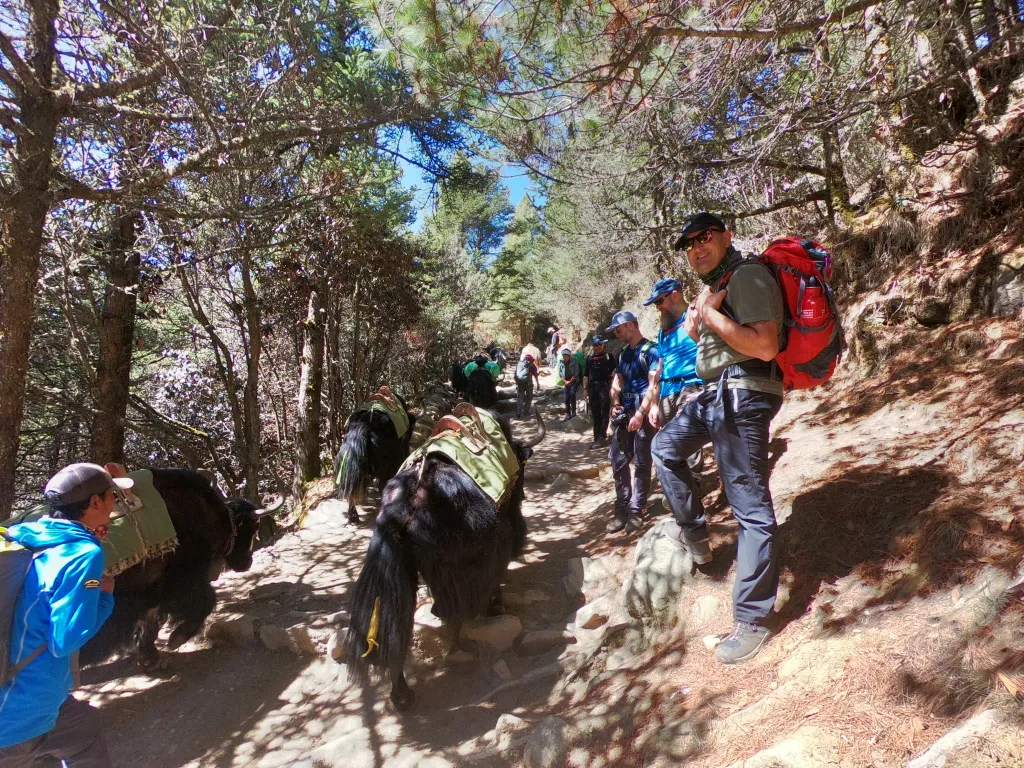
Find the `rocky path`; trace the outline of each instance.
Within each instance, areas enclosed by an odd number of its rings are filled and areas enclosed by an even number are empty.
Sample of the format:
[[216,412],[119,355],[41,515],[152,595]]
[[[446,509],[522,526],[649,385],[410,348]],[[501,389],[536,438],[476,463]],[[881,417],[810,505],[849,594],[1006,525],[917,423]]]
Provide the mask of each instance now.
[[590,435],[553,421],[557,398],[542,398],[552,429],[527,469],[528,550],[510,572],[504,592],[510,618],[484,628],[458,653],[422,610],[410,680],[420,697],[416,711],[398,718],[386,704],[386,686],[356,687],[331,655],[372,529],[345,525],[336,502],[316,504],[305,523],[257,554],[252,572],[221,576],[219,609],[207,637],[167,656],[169,667],[156,677],[135,674],[128,659],[84,671],[84,691],[102,707],[118,766],[445,766],[449,765],[612,766],[686,765],[701,768],[887,768],[899,766],[1024,766],[1019,705],[1011,697],[1024,660],[1024,605],[1013,590],[1024,552],[1022,485],[1024,412],[990,407],[992,390],[1024,378],[1013,356],[996,342],[989,360],[945,368],[943,378],[914,385],[904,374],[845,382],[815,397],[791,397],[775,423],[773,487],[779,514],[782,566],[778,635],[751,664],[725,668],[713,662],[713,645],[729,630],[736,527],[711,467],[704,481],[716,560],[699,572],[660,535],[670,523],[656,494],[642,538],[605,534],[613,492],[605,455],[588,449]]

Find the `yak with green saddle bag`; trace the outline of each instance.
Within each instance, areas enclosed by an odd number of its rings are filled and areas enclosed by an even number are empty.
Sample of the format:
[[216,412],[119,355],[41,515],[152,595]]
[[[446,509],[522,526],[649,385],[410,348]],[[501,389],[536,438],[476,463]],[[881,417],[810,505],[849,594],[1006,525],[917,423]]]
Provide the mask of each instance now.
[[358,507],[363,501],[370,480],[375,479],[380,490],[396,474],[409,452],[409,446],[416,417],[410,414],[403,399],[383,385],[378,392],[373,394],[351,414],[346,425],[345,436],[335,461],[334,472],[337,499],[346,503],[346,514],[349,522],[359,523]]
[[525,464],[544,435],[544,427],[538,413],[539,434],[530,441],[513,440],[508,423],[467,403],[458,403],[452,415],[439,418],[431,435],[384,488],[381,505],[362,570],[354,588],[344,658],[357,677],[364,677],[373,666],[383,670],[392,681],[391,700],[398,711],[410,708],[416,699],[402,672],[411,644],[418,583],[426,583],[433,601],[431,611],[453,629],[485,613],[502,613],[500,585],[511,561],[521,555],[526,541],[526,523],[522,513]]

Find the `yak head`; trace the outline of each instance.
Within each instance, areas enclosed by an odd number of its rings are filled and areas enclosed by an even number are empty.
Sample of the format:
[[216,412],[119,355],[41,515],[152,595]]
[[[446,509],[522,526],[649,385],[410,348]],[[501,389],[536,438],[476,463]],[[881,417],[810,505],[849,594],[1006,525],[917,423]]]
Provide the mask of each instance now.
[[252,564],[252,554],[257,534],[262,520],[271,516],[283,506],[284,498],[280,497],[264,508],[258,508],[249,501],[242,499],[227,500],[226,504],[232,517],[233,525],[236,533],[232,548],[225,557],[226,564],[232,571],[243,572],[249,570]]

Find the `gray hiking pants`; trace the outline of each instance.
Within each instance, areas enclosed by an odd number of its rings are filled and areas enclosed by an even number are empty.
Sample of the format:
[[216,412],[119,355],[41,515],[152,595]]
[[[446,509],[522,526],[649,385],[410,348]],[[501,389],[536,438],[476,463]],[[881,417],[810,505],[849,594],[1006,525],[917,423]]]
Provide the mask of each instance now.
[[0,749],[0,768],[32,768],[36,766],[48,766],[63,761],[67,768],[112,768],[112,764],[100,725],[97,710],[87,703],[69,697],[60,709],[56,723],[52,730],[33,739]]
[[775,537],[777,526],[769,485],[769,424],[782,406],[782,397],[751,390],[727,388],[721,404],[715,405],[717,391],[709,390],[686,402],[654,439],[652,449],[653,462],[670,508],[686,540],[699,541],[709,537],[704,509],[696,484],[686,459],[710,439],[725,492],[739,526],[736,581],[734,587],[734,616],[736,621],[762,625],[774,605],[778,583],[778,569]]

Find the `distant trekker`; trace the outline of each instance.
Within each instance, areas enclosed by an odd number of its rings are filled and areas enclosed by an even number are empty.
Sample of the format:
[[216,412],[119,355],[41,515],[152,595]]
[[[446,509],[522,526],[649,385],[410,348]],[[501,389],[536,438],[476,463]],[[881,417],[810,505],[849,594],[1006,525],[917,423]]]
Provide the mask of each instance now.
[[577,414],[577,389],[580,379],[579,365],[570,347],[566,346],[560,350],[560,360],[558,364],[558,373],[564,384],[564,395],[566,411],[564,419],[567,421]]
[[[658,348],[640,332],[636,316],[630,311],[621,311],[615,314],[607,330],[614,333],[617,339],[625,344],[619,355],[610,389],[611,422],[614,428],[609,455],[615,483],[616,497],[614,509],[615,519],[606,527],[609,532],[625,531],[631,534],[639,529],[642,516],[647,504],[651,481],[651,444],[656,431],[646,417],[652,405],[652,394],[649,390],[649,375],[660,359]],[[635,464],[635,473],[631,481],[630,464]]]
[[534,392],[534,384],[539,390],[539,371],[532,354],[525,352],[517,364],[514,376],[517,392],[516,417],[521,418],[528,416]]
[[[715,650],[721,663],[739,663],[753,657],[771,635],[767,623],[775,601],[778,583],[776,522],[770,490],[768,452],[770,422],[783,404],[783,379],[774,360],[779,351],[784,331],[784,305],[779,285],[772,273],[762,264],[744,259],[732,245],[732,234],[719,217],[703,211],[688,219],[676,244],[705,286],[686,313],[685,329],[698,346],[696,373],[707,382],[703,393],[683,404],[678,413],[658,433],[653,446],[654,463],[667,501],[681,530],[681,541],[699,565],[712,561],[705,511],[686,459],[710,438],[724,490],[739,525],[733,631]],[[723,279],[728,279],[727,291],[720,288]]]
[[615,369],[615,359],[606,351],[606,338],[596,335],[592,338],[593,350],[587,360],[583,379],[585,395],[593,421],[593,441],[590,447],[595,448],[608,444],[607,431],[610,414],[610,392],[611,382]]

